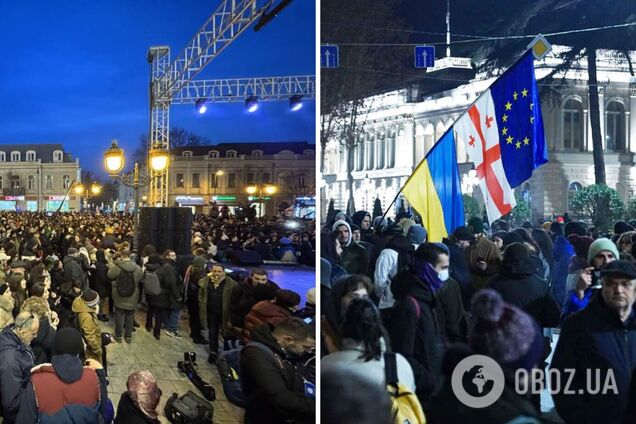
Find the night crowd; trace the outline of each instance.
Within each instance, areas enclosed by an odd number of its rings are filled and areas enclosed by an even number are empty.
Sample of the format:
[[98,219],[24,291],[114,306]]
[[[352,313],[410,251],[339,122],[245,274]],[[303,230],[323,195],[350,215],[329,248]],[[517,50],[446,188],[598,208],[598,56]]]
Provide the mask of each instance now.
[[[321,416],[324,423],[377,423],[402,421],[396,418],[406,410],[411,422],[444,423],[636,423],[636,313],[632,305],[636,299],[636,222],[617,221],[607,235],[581,222],[571,221],[567,215],[551,220],[514,226],[500,219],[489,226],[485,219],[474,217],[439,242],[428,242],[428,231],[403,210],[392,222],[359,210],[351,216],[336,210],[323,224],[321,231]],[[451,379],[456,366],[471,355],[484,355],[495,361],[504,373],[503,393],[489,406],[474,409],[459,400]],[[517,389],[532,387],[532,372],[542,369],[561,373],[560,391],[551,393]],[[585,375],[592,369],[592,389],[611,382],[609,391],[591,390]],[[463,380],[464,390],[478,399],[483,393]],[[545,395],[552,396],[555,408],[547,406]],[[570,393],[564,393],[566,382]]]
[[[255,268],[246,275],[228,272],[227,263],[235,250],[256,250],[264,260],[313,265],[315,248],[314,222],[303,221],[292,224],[279,218],[246,221],[229,216],[196,215],[193,219],[191,253],[180,256],[171,250],[159,251],[152,245],[142,246],[138,254],[133,250],[135,234],[133,217],[129,214],[0,212],[0,411],[4,423],[159,423],[158,408],[162,393],[156,377],[142,365],[129,375],[116,409],[108,396],[108,364],[108,348],[111,343],[135,343],[135,334],[142,326],[156,338],[181,339],[181,315],[187,314],[191,340],[209,347],[208,361],[213,368],[225,350],[240,348],[241,383],[246,396],[245,419],[247,423],[314,422],[315,400],[307,392],[308,381],[315,385],[314,339],[315,288],[306,293],[306,303],[301,305],[301,294],[280,288],[263,269]],[[145,321],[137,322],[135,311],[145,311]],[[109,334],[101,322],[114,324],[114,334]]]

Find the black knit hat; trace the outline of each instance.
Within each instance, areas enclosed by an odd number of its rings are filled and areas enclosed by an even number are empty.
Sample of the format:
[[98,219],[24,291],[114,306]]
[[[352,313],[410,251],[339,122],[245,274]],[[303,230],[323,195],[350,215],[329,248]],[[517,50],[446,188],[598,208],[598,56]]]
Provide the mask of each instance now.
[[99,303],[99,297],[97,292],[91,289],[87,289],[82,293],[81,297],[84,302],[90,307],[94,307],[98,305]]
[[286,290],[282,289],[277,292],[275,299],[276,304],[283,307],[288,308],[296,306],[300,304],[301,299],[299,295],[291,290]]
[[66,327],[58,330],[55,335],[53,346],[53,354],[56,355],[68,354],[73,355],[84,356],[84,343],[80,333],[77,329],[70,327]]

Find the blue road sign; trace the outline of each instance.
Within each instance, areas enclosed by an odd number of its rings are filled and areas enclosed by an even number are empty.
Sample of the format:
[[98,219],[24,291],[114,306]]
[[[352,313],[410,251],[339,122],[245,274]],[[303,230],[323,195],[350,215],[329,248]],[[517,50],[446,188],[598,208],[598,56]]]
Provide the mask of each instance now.
[[321,45],[320,50],[320,60],[321,68],[338,68],[339,64],[339,47],[336,45]]
[[434,67],[435,57],[435,46],[415,46],[414,51],[414,56],[415,68],[430,68]]

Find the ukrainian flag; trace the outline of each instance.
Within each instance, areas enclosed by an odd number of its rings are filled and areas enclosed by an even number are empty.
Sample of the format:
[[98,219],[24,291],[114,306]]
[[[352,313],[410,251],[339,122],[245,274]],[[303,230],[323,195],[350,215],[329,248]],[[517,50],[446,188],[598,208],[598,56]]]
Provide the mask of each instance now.
[[413,208],[421,215],[423,223],[427,230],[429,242],[439,242],[457,227],[464,225],[464,210],[457,161],[453,127],[451,127],[433,147],[415,170],[403,188],[402,192]]

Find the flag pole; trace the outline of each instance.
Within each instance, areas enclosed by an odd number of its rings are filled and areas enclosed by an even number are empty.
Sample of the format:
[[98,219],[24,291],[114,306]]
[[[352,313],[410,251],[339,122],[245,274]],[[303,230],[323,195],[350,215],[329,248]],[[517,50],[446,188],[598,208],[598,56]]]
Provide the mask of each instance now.
[[[398,191],[398,192],[391,203],[387,208],[382,217],[382,220],[384,220],[390,209],[395,203],[405,187],[416,172],[426,159],[430,153],[447,134],[448,132],[452,130],[456,122],[466,114],[472,105],[476,103],[492,86],[496,81],[502,77],[520,61],[531,49],[526,49],[501,75],[497,76],[493,82],[453,121],[453,123],[435,143],[429,150],[423,159],[413,171],[407,180]],[[457,142],[457,138],[454,136],[455,142]]]

